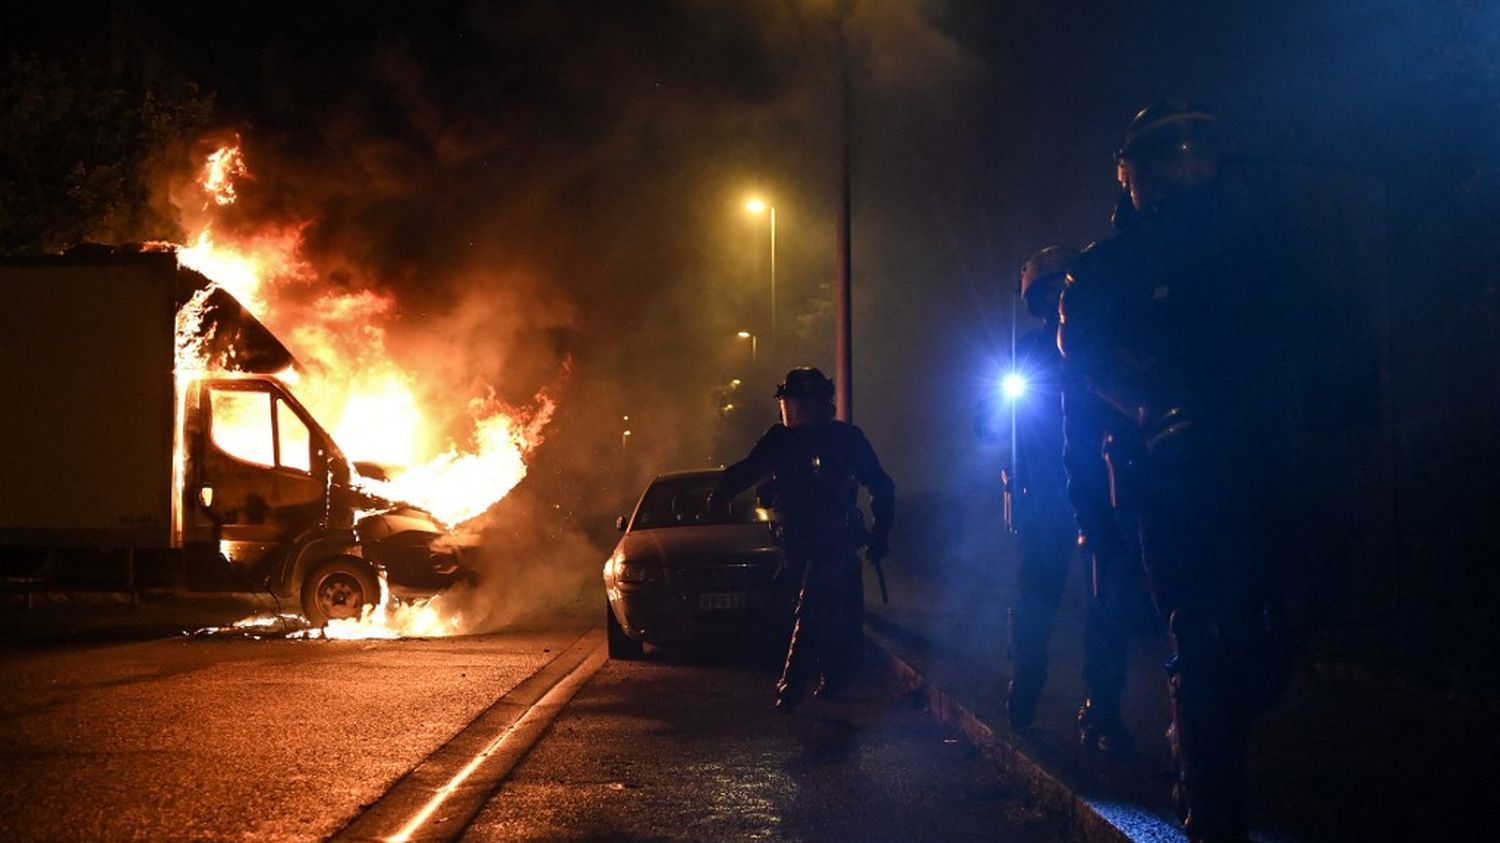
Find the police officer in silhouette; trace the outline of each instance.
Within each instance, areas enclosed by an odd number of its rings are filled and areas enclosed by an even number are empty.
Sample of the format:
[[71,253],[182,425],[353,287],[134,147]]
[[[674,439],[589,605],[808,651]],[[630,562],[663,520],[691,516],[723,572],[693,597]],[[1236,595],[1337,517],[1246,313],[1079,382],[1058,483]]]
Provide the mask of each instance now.
[[1255,447],[1270,447],[1257,417],[1272,402],[1247,363],[1258,344],[1272,341],[1249,319],[1256,311],[1253,257],[1238,244],[1250,242],[1225,224],[1217,197],[1222,141],[1213,115],[1184,104],[1160,104],[1141,110],[1131,123],[1117,158],[1121,195],[1115,236],[1089,248],[1073,264],[1062,295],[1059,343],[1068,367],[1084,378],[1091,393],[1115,411],[1112,434],[1141,443],[1131,458],[1140,479],[1141,543],[1155,601],[1168,620],[1174,654],[1169,669],[1178,806],[1189,838],[1196,841],[1246,841],[1246,739],[1251,722],[1279,693],[1285,681],[1286,654],[1275,631],[1275,592],[1267,561],[1257,548]]
[[[1007,717],[1013,729],[1023,732],[1033,724],[1038,698],[1048,674],[1048,646],[1071,563],[1080,544],[1093,562],[1086,619],[1084,676],[1088,694],[1078,714],[1080,740],[1088,749],[1117,754],[1130,753],[1134,743],[1119,714],[1124,683],[1127,631],[1123,622],[1119,597],[1132,557],[1114,518],[1108,484],[1097,481],[1106,474],[1100,448],[1102,432],[1097,419],[1085,429],[1083,413],[1073,412],[1074,427],[1065,439],[1063,408],[1065,397],[1073,411],[1091,398],[1083,388],[1068,389],[1070,381],[1057,346],[1058,302],[1066,272],[1080,252],[1070,247],[1050,246],[1031,257],[1022,268],[1019,293],[1029,313],[1044,323],[1018,339],[1003,403],[986,419],[987,427],[1009,427],[1011,447],[1005,470],[1007,526],[1016,534],[1020,558],[1016,599],[1009,616],[1012,675],[1007,691]],[[986,438],[1002,438],[992,429]],[[1073,474],[1083,482],[1069,482]]]
[[[796,621],[777,691],[777,708],[788,712],[797,706],[816,679],[819,696],[835,693],[848,685],[858,665],[862,627],[862,577],[858,552],[863,545],[867,558],[876,563],[886,556],[894,514],[894,485],[859,427],[834,419],[834,384],[818,368],[793,368],[776,390],[783,419],[760,438],[745,459],[729,467],[709,499],[710,506],[722,506],[740,492],[769,477],[760,495],[773,509],[773,527],[792,570],[802,571]],[[861,484],[870,492],[873,525],[867,532],[856,500]]]

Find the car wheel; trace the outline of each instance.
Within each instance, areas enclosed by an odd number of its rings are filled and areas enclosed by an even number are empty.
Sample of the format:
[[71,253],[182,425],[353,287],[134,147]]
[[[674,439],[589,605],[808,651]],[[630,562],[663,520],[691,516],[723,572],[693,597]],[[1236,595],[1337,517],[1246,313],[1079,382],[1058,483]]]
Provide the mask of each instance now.
[[617,620],[607,599],[605,607],[608,648],[608,654],[611,659],[624,660],[636,660],[644,657],[644,647],[643,643],[629,637]]
[[304,616],[312,626],[321,627],[331,620],[359,619],[365,606],[373,606],[379,598],[379,586],[373,573],[364,561],[346,557],[341,557],[325,561],[315,566],[303,580],[300,596],[300,600]]

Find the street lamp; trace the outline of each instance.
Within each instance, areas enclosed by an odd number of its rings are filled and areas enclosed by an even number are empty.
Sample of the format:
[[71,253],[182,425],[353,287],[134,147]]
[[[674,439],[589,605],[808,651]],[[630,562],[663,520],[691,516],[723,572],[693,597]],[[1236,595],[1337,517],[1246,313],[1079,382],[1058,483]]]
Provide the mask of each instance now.
[[745,205],[746,210],[755,216],[769,211],[770,251],[770,285],[771,293],[770,348],[771,359],[773,366],[776,359],[777,342],[776,295],[776,208],[759,197],[755,197],[748,200]]
[[757,338],[755,334],[748,331],[742,330],[737,333],[737,337],[741,339],[749,339],[751,344],[752,354],[752,364],[751,369],[753,374],[757,368]]

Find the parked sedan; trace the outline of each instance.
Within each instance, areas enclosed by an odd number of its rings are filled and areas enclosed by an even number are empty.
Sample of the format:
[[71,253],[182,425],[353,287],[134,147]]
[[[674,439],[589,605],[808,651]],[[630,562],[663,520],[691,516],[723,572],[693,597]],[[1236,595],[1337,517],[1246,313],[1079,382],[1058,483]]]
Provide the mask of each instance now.
[[768,511],[758,507],[752,491],[735,498],[728,512],[709,512],[705,502],[724,470],[715,469],[664,474],[651,481],[629,518],[619,518],[616,525],[624,534],[603,567],[603,579],[607,597],[606,618],[610,655],[615,658],[638,658],[645,643],[668,646],[731,634],[785,635],[796,590],[794,578],[783,573],[782,554],[771,539]]

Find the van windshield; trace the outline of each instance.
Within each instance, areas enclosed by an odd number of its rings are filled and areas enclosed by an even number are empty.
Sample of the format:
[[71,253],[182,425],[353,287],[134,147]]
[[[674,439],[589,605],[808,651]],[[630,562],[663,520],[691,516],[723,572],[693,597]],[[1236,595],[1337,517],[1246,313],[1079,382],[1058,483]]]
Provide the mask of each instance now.
[[707,511],[706,502],[708,496],[718,481],[718,474],[699,477],[671,478],[656,481],[647,489],[631,529],[645,529],[716,524],[747,524],[769,522],[769,512],[757,505],[753,489],[736,496],[727,515],[721,510],[711,513]]

